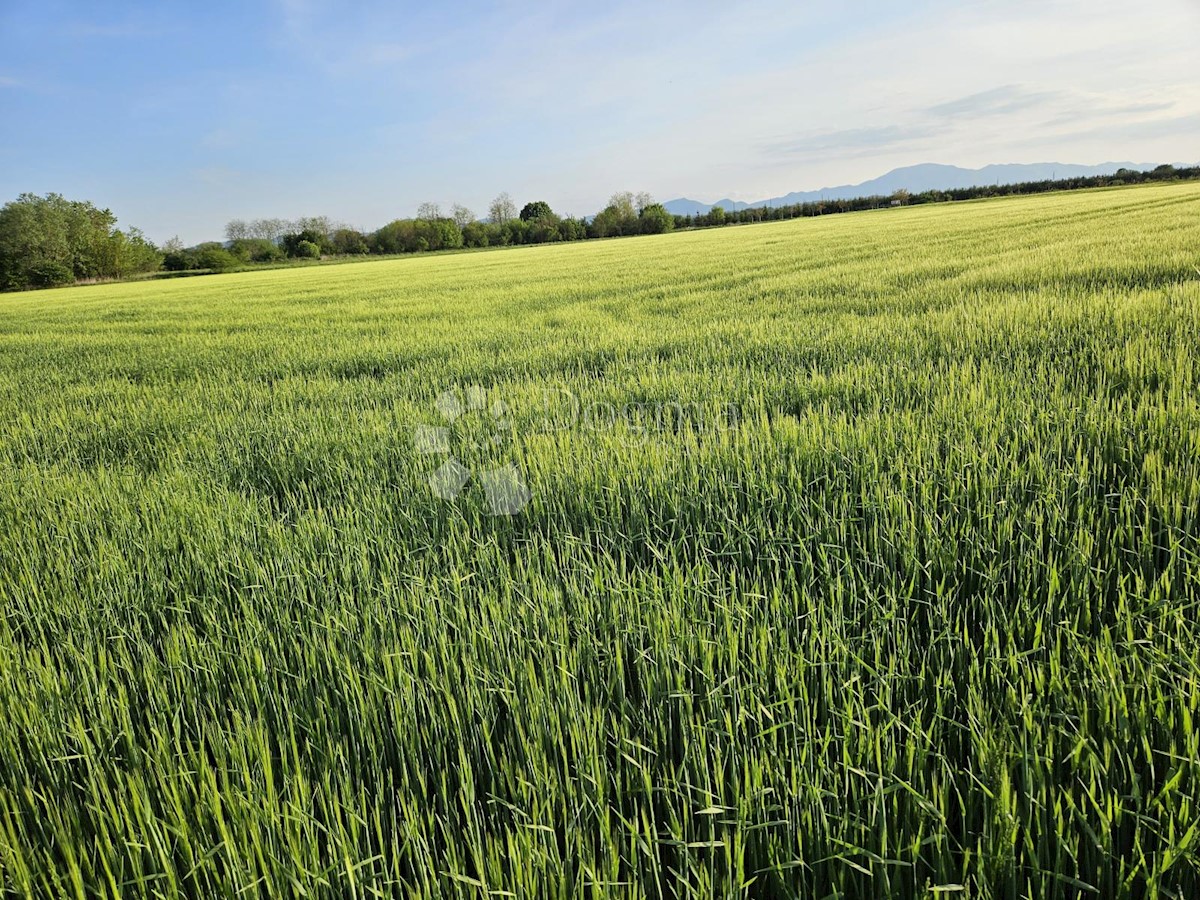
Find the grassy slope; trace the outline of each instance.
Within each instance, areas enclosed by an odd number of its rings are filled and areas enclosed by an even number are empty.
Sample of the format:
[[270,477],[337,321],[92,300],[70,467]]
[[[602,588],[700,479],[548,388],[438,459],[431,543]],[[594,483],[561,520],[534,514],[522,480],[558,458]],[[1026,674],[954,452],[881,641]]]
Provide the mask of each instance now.
[[[1200,534],[1200,186],[1177,185],[926,207],[641,239],[9,295],[0,298],[0,818],[0,883],[19,893],[196,896],[409,891],[418,896],[480,896],[480,887],[527,896],[922,896],[933,885],[963,884],[973,897],[1074,896],[1087,883],[1108,896],[1197,891]],[[425,477],[440,460],[414,452],[413,428],[440,422],[434,399],[447,388],[475,383],[505,401],[516,430],[511,453],[534,494],[521,516],[492,518],[477,484],[452,503],[433,497]],[[609,404],[692,403],[685,427],[659,430],[566,421],[565,390],[594,412]],[[712,425],[731,403],[739,412],[733,427]]]

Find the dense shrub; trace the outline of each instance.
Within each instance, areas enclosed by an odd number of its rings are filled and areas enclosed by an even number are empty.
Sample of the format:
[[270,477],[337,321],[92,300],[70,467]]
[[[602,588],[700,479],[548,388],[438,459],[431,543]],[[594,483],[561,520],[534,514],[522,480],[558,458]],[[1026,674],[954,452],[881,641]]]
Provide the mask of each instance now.
[[237,267],[241,261],[232,253],[216,242],[198,246],[195,251],[195,265],[187,267],[214,271],[226,271]]
[[331,237],[330,248],[331,253],[343,255],[353,255],[368,254],[370,250],[365,235],[355,229],[347,228],[341,228],[334,231]]
[[245,262],[255,262],[260,263],[277,261],[284,258],[285,254],[281,247],[273,241],[263,238],[245,238],[232,241],[228,249],[236,257]]

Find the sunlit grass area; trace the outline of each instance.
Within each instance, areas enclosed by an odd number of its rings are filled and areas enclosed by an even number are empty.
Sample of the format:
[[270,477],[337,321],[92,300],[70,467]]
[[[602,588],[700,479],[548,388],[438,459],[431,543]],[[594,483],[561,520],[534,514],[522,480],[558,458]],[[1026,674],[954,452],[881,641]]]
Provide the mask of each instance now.
[[[1200,185],[1169,185],[902,209],[642,238],[5,295],[0,307],[0,882],[14,896],[654,897],[1191,897],[1200,891]],[[518,473],[529,498],[514,515],[494,515],[482,475],[503,465]],[[449,394],[472,406],[490,440],[471,440],[438,402]],[[472,475],[457,491],[438,493],[429,477],[452,456]],[[447,447],[420,446],[421,428],[447,428]]]

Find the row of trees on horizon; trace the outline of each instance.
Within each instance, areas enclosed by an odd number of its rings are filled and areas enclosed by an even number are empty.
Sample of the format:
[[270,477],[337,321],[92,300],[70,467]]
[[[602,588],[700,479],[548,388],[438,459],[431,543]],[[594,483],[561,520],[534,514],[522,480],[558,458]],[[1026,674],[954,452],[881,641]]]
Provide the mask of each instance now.
[[696,216],[675,216],[646,193],[615,193],[605,208],[590,219],[557,215],[546,201],[531,201],[519,209],[507,192],[494,199],[484,220],[457,203],[445,212],[438,204],[422,203],[415,218],[400,218],[369,232],[336,223],[323,215],[291,221],[279,219],[233,220],[226,227],[225,241],[211,241],[187,248],[176,238],[157,248],[137,228],[118,230],[114,214],[84,201],[69,201],[59,195],[24,194],[0,209],[0,290],[13,290],[177,272],[219,272],[292,260],[398,254],[545,243],[664,233],[675,230],[778,220],[897,206],[1168,180],[1200,179],[1200,167],[1160,166],[1146,173],[1123,169],[1111,175],[924,192],[757,207],[730,212],[718,206]]
[[227,270],[249,264],[331,256],[382,255],[570,241],[617,236],[665,233],[674,229],[676,218],[646,193],[623,192],[613,195],[605,209],[590,219],[557,215],[546,201],[531,201],[519,209],[508,193],[502,193],[490,204],[487,217],[481,220],[467,207],[455,203],[447,213],[437,203],[421,203],[414,218],[397,219],[370,233],[335,222],[327,216],[306,217],[293,221],[274,218],[229,221],[223,242],[212,241],[186,249],[176,240],[164,245],[164,268],[169,271],[196,269]]

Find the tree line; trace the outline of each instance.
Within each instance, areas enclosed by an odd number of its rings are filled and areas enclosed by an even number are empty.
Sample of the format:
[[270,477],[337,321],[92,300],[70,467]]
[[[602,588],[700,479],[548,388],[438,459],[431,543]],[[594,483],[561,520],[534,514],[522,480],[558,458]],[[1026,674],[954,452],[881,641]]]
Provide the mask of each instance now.
[[1200,167],[1180,167],[1162,165],[1148,171],[1120,169],[1113,174],[941,190],[931,190],[913,194],[906,190],[899,190],[890,195],[878,195],[856,198],[811,201],[794,204],[754,207],[736,211],[728,211],[716,206],[709,213],[675,217],[675,228],[706,227],[788,219],[902,206],[1093,188],[1145,183],[1149,182],[1200,179]]
[[136,227],[121,232],[116,226],[116,217],[107,209],[100,209],[85,201],[70,201],[55,192],[43,196],[23,194],[0,209],[0,290],[15,290],[102,279],[115,279],[158,270],[163,260],[157,249]]
[[397,254],[557,242],[664,233],[676,230],[806,217],[887,207],[1171,180],[1200,179],[1200,167],[1180,168],[1166,165],[1144,172],[1122,169],[1110,175],[911,193],[901,190],[892,195],[820,201],[728,211],[718,206],[700,215],[675,216],[646,193],[614,193],[606,207],[591,218],[557,215],[546,201],[531,201],[519,209],[507,192],[493,200],[484,219],[457,203],[446,212],[436,203],[422,203],[414,218],[397,219],[371,232],[362,231],[321,216],[289,220],[273,218],[229,221],[224,239],[186,247],[176,238],[157,248],[136,228],[119,231],[111,211],[56,195],[24,194],[0,209],[0,290],[16,290],[100,279],[117,279],[158,272],[217,272],[293,260]]
[[226,225],[225,242],[209,242],[188,249],[173,240],[163,247],[165,270],[227,270],[250,264],[329,256],[384,255],[570,241],[617,236],[666,233],[675,227],[676,218],[646,193],[623,192],[613,195],[605,209],[590,219],[558,215],[546,201],[531,201],[519,209],[508,193],[500,194],[489,206],[486,218],[481,220],[467,207],[455,203],[446,213],[437,203],[421,203],[414,218],[397,219],[371,232],[360,231],[321,215],[292,221],[279,219],[233,220]]

